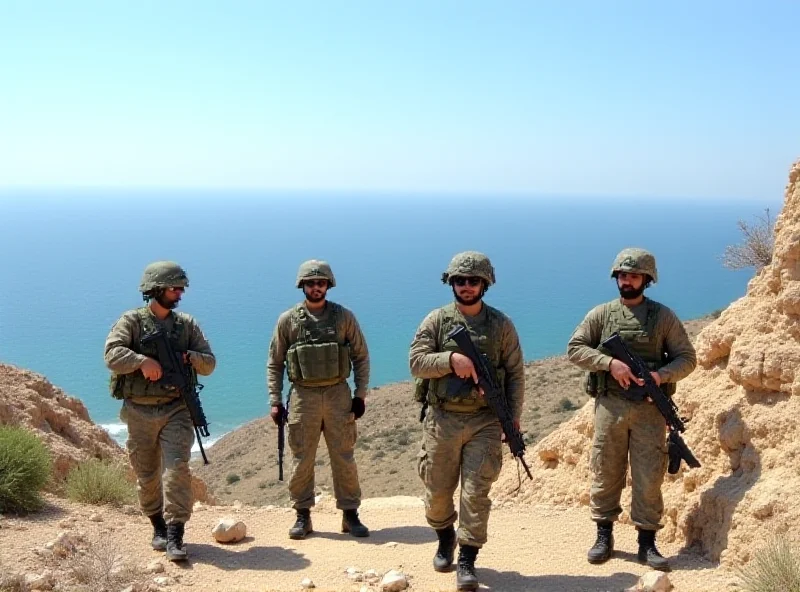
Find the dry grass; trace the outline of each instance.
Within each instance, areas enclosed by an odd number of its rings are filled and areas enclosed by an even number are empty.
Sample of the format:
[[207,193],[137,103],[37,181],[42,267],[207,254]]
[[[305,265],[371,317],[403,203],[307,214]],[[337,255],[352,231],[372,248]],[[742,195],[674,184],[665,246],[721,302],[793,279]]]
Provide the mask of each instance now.
[[739,573],[743,583],[743,589],[748,592],[800,592],[800,556],[798,550],[782,539],[774,538],[767,542],[764,547],[757,551],[750,563]]
[[68,574],[72,582],[68,589],[77,592],[102,592],[120,590],[133,583],[140,577],[135,568],[124,561],[124,555],[118,547],[106,540],[89,543],[89,544],[64,560],[61,567]]
[[118,464],[96,459],[92,459],[75,467],[69,474],[67,478],[66,491],[69,499],[83,503],[98,505],[111,505],[118,506],[132,502],[135,498],[135,492],[133,484],[129,481],[126,469]]

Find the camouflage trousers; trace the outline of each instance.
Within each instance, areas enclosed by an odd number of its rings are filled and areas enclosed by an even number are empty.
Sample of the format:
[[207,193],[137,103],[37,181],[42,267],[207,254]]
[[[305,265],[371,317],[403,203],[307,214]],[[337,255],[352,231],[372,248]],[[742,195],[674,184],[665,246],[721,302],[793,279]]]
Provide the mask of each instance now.
[[668,463],[665,420],[655,405],[646,401],[629,401],[617,395],[598,396],[595,401],[594,436],[590,462],[593,473],[593,480],[590,493],[591,518],[597,522],[616,520],[622,511],[620,504],[621,493],[625,485],[629,458],[632,484],[631,519],[636,526],[644,530],[657,530],[663,527],[661,521],[664,506],[661,488]]
[[320,387],[307,387],[292,385],[290,396],[288,423],[288,439],[292,457],[291,474],[288,485],[291,500],[295,509],[309,508],[315,505],[314,487],[316,454],[320,438],[323,433],[329,454],[337,509],[356,509],[360,506],[361,492],[354,453],[357,431],[354,415],[351,411],[352,402],[350,387],[345,381],[335,385]]
[[128,425],[127,448],[131,464],[137,476],[137,489],[139,502],[142,512],[148,516],[162,512],[167,523],[187,522],[191,516],[193,499],[189,461],[195,436],[190,415],[183,401],[179,399],[162,405],[141,405],[125,400],[119,418]]
[[424,421],[422,447],[418,456],[418,473],[426,487],[425,505],[427,522],[435,529],[442,529],[455,523],[459,516],[454,507],[454,495],[459,483],[461,487],[460,504],[460,518],[457,536],[459,544],[480,547],[487,541],[488,520],[491,506],[489,495],[492,484],[498,479],[502,465],[501,427],[499,422],[492,412],[486,409],[470,413],[449,412],[437,407],[428,407]]

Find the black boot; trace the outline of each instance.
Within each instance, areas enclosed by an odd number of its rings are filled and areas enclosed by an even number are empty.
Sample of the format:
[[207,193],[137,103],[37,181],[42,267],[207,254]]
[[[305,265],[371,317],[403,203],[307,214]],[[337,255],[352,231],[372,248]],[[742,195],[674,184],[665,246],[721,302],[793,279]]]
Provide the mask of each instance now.
[[655,545],[655,531],[649,530],[639,530],[638,535],[638,539],[639,547],[637,557],[640,563],[645,563],[650,567],[656,570],[665,571],[670,571],[669,561],[660,554]]
[[187,560],[187,553],[183,542],[184,530],[184,523],[176,522],[167,525],[167,536],[166,555],[167,559],[174,562]]
[[587,557],[589,562],[595,564],[602,563],[610,559],[613,554],[614,543],[613,530],[613,522],[597,522],[597,538],[594,544],[588,552]]
[[163,517],[163,513],[159,513],[149,516],[151,522],[153,527],[153,536],[151,545],[154,550],[163,551],[166,549],[167,541],[167,525]]
[[313,532],[312,523],[310,513],[310,509],[306,508],[296,510],[296,521],[289,531],[289,537],[292,539],[304,539],[309,534]]
[[349,533],[355,537],[365,537],[369,536],[369,531],[367,527],[360,522],[357,510],[353,509],[343,511],[342,525],[341,530],[345,533]]
[[435,571],[440,572],[448,571],[454,560],[454,552],[456,545],[456,534],[455,529],[452,525],[442,529],[435,529],[439,540],[438,548],[433,560],[433,566]]
[[461,545],[460,547],[457,566],[457,590],[462,591],[473,591],[478,589],[479,583],[475,571],[474,565],[479,549],[478,547]]

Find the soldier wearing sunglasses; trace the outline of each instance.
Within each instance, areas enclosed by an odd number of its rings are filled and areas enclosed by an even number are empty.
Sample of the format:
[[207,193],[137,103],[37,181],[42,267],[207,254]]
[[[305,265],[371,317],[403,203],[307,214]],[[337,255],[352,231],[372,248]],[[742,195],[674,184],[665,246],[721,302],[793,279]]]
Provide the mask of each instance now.
[[[355,421],[364,414],[370,369],[368,348],[356,318],[350,310],[327,299],[327,291],[337,285],[328,262],[312,259],[300,264],[295,285],[304,292],[304,301],[281,314],[276,324],[269,347],[267,374],[272,419],[277,424],[284,420],[286,412],[282,395],[284,370],[291,384],[288,399],[288,439],[292,457],[291,473],[288,485],[291,500],[296,513],[296,521],[289,531],[290,539],[303,539],[313,531],[310,510],[315,505],[314,484],[315,459],[321,433],[324,433],[330,459],[337,508],[343,511],[341,530],[356,537],[367,537],[370,530],[360,522],[357,509],[360,505],[361,493],[354,451],[357,433]],[[347,381],[352,367],[354,374],[355,392],[353,397]]]
[[[448,571],[454,560],[456,542],[460,546],[456,578],[458,590],[476,590],[479,585],[474,564],[479,550],[487,540],[487,529],[490,507],[489,492],[500,473],[502,462],[502,431],[498,419],[488,406],[477,384],[478,376],[472,363],[446,335],[459,323],[467,328],[474,343],[495,368],[518,429],[524,395],[524,377],[523,356],[516,330],[511,320],[501,312],[482,301],[486,291],[495,281],[494,269],[488,257],[480,252],[468,251],[456,255],[442,276],[442,282],[451,286],[455,301],[431,312],[420,324],[410,348],[410,369],[416,381],[415,399],[428,407],[424,415],[422,447],[418,457],[418,472],[426,488],[426,519],[436,532],[439,542],[432,564],[436,571]],[[454,506],[453,495],[461,483],[460,517]],[[460,518],[457,534],[453,524]]]

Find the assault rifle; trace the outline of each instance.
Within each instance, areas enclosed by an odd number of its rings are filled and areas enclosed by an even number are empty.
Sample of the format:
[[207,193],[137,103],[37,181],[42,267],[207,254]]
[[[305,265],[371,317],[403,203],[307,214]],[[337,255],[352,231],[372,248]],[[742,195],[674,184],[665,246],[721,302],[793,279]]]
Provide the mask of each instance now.
[[452,339],[458,346],[463,354],[471,360],[478,376],[478,386],[483,390],[485,399],[491,409],[499,419],[508,444],[513,456],[520,460],[528,476],[532,481],[532,475],[524,459],[525,443],[519,430],[514,426],[513,417],[493,366],[486,355],[480,352],[472,341],[466,328],[462,325],[458,325],[447,334],[447,339]]
[[631,384],[629,389],[635,390],[642,389],[656,406],[665,419],[669,429],[668,444],[669,463],[668,470],[669,474],[676,474],[680,467],[681,461],[685,461],[689,467],[698,469],[701,465],[679,434],[685,431],[685,424],[688,420],[679,416],[677,407],[671,399],[667,397],[655,382],[645,362],[636,354],[630,351],[617,331],[599,345],[606,350],[615,358],[629,366],[633,374],[644,381],[644,385]]
[[207,457],[202,444],[201,437],[209,437],[208,425],[199,396],[199,391],[204,387],[196,382],[195,374],[189,362],[184,360],[184,352],[175,351],[169,339],[167,332],[163,329],[158,330],[141,338],[142,345],[152,342],[155,343],[159,363],[162,369],[162,376],[157,382],[162,385],[174,387],[180,394],[189,412],[194,428],[200,450],[205,464],[209,464]]

